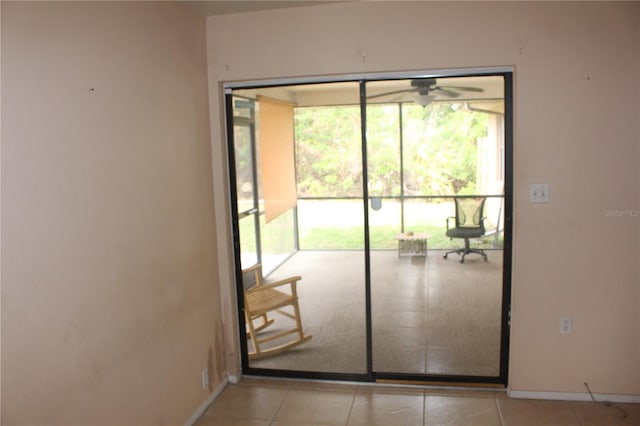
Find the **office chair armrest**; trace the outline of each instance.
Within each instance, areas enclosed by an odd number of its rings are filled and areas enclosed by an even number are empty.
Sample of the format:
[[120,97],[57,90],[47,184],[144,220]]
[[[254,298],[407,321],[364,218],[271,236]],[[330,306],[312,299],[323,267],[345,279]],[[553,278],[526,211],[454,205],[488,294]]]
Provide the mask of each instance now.
[[[451,228],[450,225],[450,221],[452,218],[455,222],[455,217],[448,217],[446,221],[447,230],[452,229],[452,226]],[[454,229],[455,227],[455,226],[453,227]]]

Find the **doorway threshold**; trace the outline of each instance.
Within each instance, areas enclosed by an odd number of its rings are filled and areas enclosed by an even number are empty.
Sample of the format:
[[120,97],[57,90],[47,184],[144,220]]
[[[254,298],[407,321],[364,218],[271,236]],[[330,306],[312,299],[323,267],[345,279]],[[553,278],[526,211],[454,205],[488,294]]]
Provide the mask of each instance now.
[[442,388],[452,388],[470,390],[479,390],[483,389],[500,390],[506,390],[506,385],[494,383],[479,383],[459,382],[420,380],[405,380],[383,379],[376,379],[375,383],[387,385],[419,386]]

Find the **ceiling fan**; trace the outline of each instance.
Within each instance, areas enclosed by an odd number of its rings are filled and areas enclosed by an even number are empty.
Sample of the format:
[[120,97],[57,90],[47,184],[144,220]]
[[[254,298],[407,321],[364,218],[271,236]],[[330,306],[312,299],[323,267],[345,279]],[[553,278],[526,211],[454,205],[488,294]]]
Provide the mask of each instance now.
[[410,83],[411,88],[390,91],[376,94],[366,97],[369,99],[374,99],[397,94],[413,94],[413,100],[422,105],[426,105],[435,99],[437,95],[452,98],[460,96],[461,92],[469,92],[482,93],[484,89],[476,87],[454,86],[438,86],[435,78],[426,78],[422,79],[413,79]]

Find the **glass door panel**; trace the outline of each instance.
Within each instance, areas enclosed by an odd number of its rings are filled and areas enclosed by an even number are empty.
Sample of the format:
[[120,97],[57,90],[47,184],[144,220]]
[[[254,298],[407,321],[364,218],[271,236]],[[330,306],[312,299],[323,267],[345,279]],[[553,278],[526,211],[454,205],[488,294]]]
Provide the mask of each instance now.
[[236,185],[236,200],[238,217],[241,253],[241,265],[252,265],[259,262],[260,257],[259,246],[259,235],[257,226],[258,210],[258,195],[256,191],[257,184],[255,172],[255,149],[253,141],[254,136],[253,115],[254,106],[250,100],[242,99],[234,99],[234,111],[235,116],[233,129],[234,136],[235,181]]
[[239,223],[240,245],[242,249],[241,254],[241,265],[253,265],[259,262],[256,240],[256,234],[257,230],[255,224],[255,219],[253,215],[249,215],[240,219]]
[[[364,224],[362,135],[358,82],[232,90],[233,94],[252,101],[255,110],[253,149],[254,153],[253,170],[256,184],[254,205],[258,219],[254,229],[258,255],[254,262],[262,262],[266,283],[292,276],[301,276],[297,289],[303,331],[313,338],[295,347],[269,356],[247,360],[249,370],[270,370],[328,374],[363,375],[367,373],[367,348],[366,337]],[[277,312],[268,314],[276,321],[258,334],[266,338],[290,328],[293,321]],[[269,212],[270,205],[281,205],[291,184],[295,190],[294,203],[273,216]],[[236,158],[245,152],[244,135],[234,134]],[[291,341],[295,336],[288,335],[265,343],[263,350]],[[242,243],[252,229],[240,219]],[[251,266],[245,255],[250,251],[247,244],[242,249],[242,268]],[[240,195],[245,181],[238,178],[236,190]],[[253,351],[253,342],[247,341],[248,352]],[[243,132],[242,128],[234,125],[234,132]],[[273,196],[274,191],[285,194]],[[295,170],[293,175],[286,170]]]
[[[367,84],[367,149],[371,254],[372,358],[374,373],[424,376],[496,377],[500,375],[503,252],[500,237],[503,225],[500,208],[503,199],[504,81],[502,76],[428,78],[371,82]],[[484,198],[483,231],[467,242],[462,238],[450,238],[448,227],[455,227],[456,201],[470,197]],[[464,247],[466,243],[472,249],[484,249],[488,262],[479,253],[466,254],[462,264],[462,254],[452,253],[444,259],[444,253]]]

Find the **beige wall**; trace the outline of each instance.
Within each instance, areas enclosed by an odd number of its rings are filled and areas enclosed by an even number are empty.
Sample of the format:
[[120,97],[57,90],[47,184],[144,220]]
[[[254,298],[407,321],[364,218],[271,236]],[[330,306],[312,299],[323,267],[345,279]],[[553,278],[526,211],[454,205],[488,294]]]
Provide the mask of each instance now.
[[[215,200],[219,229],[227,229],[226,178],[219,84],[226,81],[369,72],[503,66],[515,67],[515,218],[513,263],[513,311],[510,386],[514,391],[583,392],[585,380],[596,393],[640,395],[640,344],[639,217],[606,215],[616,209],[638,212],[639,205],[639,7],[637,3],[470,2],[357,2],[222,16],[208,18],[209,73],[212,101]],[[223,298],[231,294],[232,263],[228,237],[218,240]],[[552,190],[550,204],[529,204],[527,197],[529,183],[548,182]],[[561,316],[574,316],[574,334],[559,335],[559,321]],[[236,360],[236,348],[227,346],[229,360]],[[227,310],[224,317],[234,318]]]
[[13,3],[2,1],[2,424],[180,424],[187,420],[210,393],[201,388],[200,370],[208,366],[213,387],[223,380],[222,338],[217,276],[206,70],[205,19],[179,4],[132,2]]

